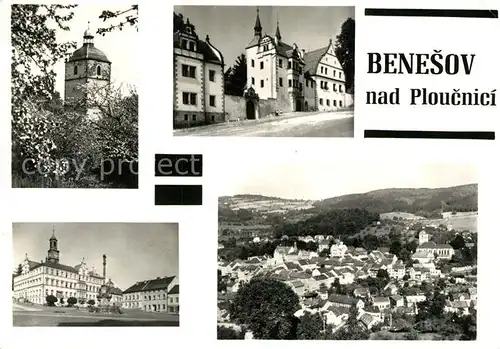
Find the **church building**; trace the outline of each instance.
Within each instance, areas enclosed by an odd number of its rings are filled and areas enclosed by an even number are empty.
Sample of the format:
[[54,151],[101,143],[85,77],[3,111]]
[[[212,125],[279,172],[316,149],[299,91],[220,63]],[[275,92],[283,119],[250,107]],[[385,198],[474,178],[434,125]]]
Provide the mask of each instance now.
[[204,41],[199,38],[194,25],[188,19],[184,20],[183,15],[174,13],[174,30],[173,39],[174,47],[173,76],[173,92],[174,128],[179,128],[225,122],[224,90],[224,59],[222,53],[211,43],[208,34]]
[[417,260],[421,263],[428,263],[435,258],[440,259],[451,259],[454,254],[454,250],[452,246],[448,244],[437,244],[433,241],[429,241],[429,237],[428,233],[423,230],[419,234],[419,246],[417,247],[416,252],[412,255],[412,259]]
[[[19,275],[14,276],[13,285],[13,296],[16,301],[27,301],[36,304],[45,304],[47,295],[54,295],[58,300],[57,305],[66,305],[68,297],[75,297],[80,304],[88,304],[88,300],[94,300],[96,305],[99,304],[98,297],[100,287],[106,282],[105,278],[97,273],[94,269],[89,269],[83,257],[79,264],[72,266],[60,263],[58,245],[58,241],[53,230],[53,233],[49,240],[49,248],[47,252],[47,257],[39,262],[32,260],[26,255],[21,265],[23,269]],[[114,296],[113,301],[117,302],[121,301],[121,290],[113,286],[111,292]],[[112,284],[110,280],[108,284]]]
[[[288,44],[283,40],[278,21],[274,36],[264,34],[259,15],[258,8],[254,29],[254,36],[246,48],[247,66],[247,89],[261,100],[266,99],[276,101],[275,108],[284,112],[297,111],[330,111],[346,106],[348,97],[346,97],[344,72],[338,60],[335,56],[331,38],[326,47],[309,52],[299,48],[296,43]],[[258,106],[254,102],[255,115],[247,115],[247,118],[254,119],[259,118]]]
[[107,99],[111,78],[111,63],[106,54],[94,46],[94,36],[88,28],[84,33],[83,38],[83,45],[72,54],[65,62],[65,93],[64,98],[65,104],[73,106],[94,118],[99,116],[99,109],[95,106],[95,102],[101,104]]

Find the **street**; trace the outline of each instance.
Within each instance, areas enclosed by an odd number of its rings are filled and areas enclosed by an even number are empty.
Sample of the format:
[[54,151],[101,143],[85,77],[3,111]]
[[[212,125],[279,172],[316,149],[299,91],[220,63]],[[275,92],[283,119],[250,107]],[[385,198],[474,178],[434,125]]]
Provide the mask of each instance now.
[[139,310],[127,310],[122,314],[113,314],[91,313],[86,309],[44,307],[40,306],[32,306],[23,308],[14,306],[13,321],[14,326],[19,326],[23,327],[28,326],[121,326],[179,326],[179,316],[175,314],[157,313],[144,312]]
[[274,137],[354,137],[354,122],[353,111],[341,111],[339,112],[315,113],[292,113],[288,115],[277,117],[270,117],[258,120],[249,120],[204,126],[194,127],[188,129],[174,130],[174,136],[234,136],[257,137],[261,136]]

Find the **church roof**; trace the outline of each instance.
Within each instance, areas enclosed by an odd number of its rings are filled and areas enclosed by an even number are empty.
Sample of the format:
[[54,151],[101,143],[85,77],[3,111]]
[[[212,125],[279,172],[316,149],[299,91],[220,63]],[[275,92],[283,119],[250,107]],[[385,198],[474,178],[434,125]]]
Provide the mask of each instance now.
[[453,247],[451,245],[447,244],[436,244],[435,242],[431,241],[427,242],[426,242],[418,246],[418,248],[423,248],[442,249],[453,249]]
[[68,60],[69,61],[74,61],[88,59],[109,63],[111,63],[103,52],[95,47],[93,44],[86,43],[81,47],[74,52]]
[[168,287],[172,282],[176,276],[170,276],[172,277],[159,278],[138,282],[127,289],[122,293],[128,293],[150,291],[168,289]]
[[304,56],[304,60],[306,64],[304,71],[309,73],[311,75],[316,75],[317,67],[321,59],[327,52],[329,48],[329,44],[328,46],[308,52],[306,52]]

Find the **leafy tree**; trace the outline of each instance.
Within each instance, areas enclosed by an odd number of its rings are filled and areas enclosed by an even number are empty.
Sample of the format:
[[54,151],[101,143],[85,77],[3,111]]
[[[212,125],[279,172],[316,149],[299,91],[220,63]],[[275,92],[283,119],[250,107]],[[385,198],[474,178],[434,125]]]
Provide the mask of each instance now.
[[23,271],[22,264],[19,264],[16,269],[15,274],[15,276],[18,276],[22,274],[22,269]]
[[61,296],[60,300],[59,300],[61,305],[64,304],[64,298],[62,297]]
[[418,340],[418,332],[413,328],[411,328],[410,331],[407,332],[404,337],[405,340]]
[[242,96],[247,83],[247,64],[246,55],[242,54],[237,57],[235,64],[225,72],[224,77],[224,89],[225,93],[229,95]]
[[337,36],[335,46],[335,53],[344,71],[346,84],[346,91],[354,94],[354,74],[355,66],[354,62],[355,54],[355,22],[353,18],[349,18],[341,25],[341,33]]
[[450,244],[456,251],[465,247],[465,241],[462,235],[461,234],[457,234],[451,242],[450,240]]
[[77,299],[74,297],[69,297],[67,300],[68,306],[72,306],[76,304],[77,303]]
[[54,306],[57,301],[57,297],[56,297],[53,295],[47,295],[46,297],[46,301],[48,306]]
[[308,312],[304,312],[306,313],[301,317],[299,322],[297,326],[297,339],[309,339],[311,340],[320,339],[325,325],[324,321],[322,317],[319,313],[312,314]]
[[402,245],[401,241],[397,240],[393,240],[391,243],[390,247],[389,252],[399,257],[401,254],[402,249]]
[[218,292],[225,292],[227,288],[227,285],[224,279],[220,270],[217,270],[218,280]]
[[289,286],[279,281],[263,278],[253,278],[248,283],[244,283],[239,289],[236,295],[235,299],[230,308],[230,317],[242,324],[247,325],[257,339],[286,339],[294,336],[294,332],[295,318],[293,314],[300,308],[299,303],[299,298]]
[[92,306],[94,306],[96,303],[94,299],[89,299],[87,303]]
[[138,31],[138,5],[131,5],[131,6],[123,10],[114,11],[104,10],[99,17],[104,22],[113,22],[108,27],[98,28],[97,33],[103,36],[107,33],[111,32],[117,29],[121,31],[124,27],[128,26],[133,27]]
[[217,339],[227,339],[231,340],[238,339],[244,339],[245,333],[242,331],[235,330],[235,329],[223,326],[217,326]]
[[56,32],[55,27],[65,31],[69,30],[68,23],[73,18],[74,14],[72,10],[77,5],[34,5],[14,4],[11,8],[11,40],[12,50],[11,73],[12,133],[12,170],[21,173],[23,160],[29,158],[38,160],[27,170],[38,169],[44,172],[56,171],[55,164],[50,155],[55,146],[53,141],[48,136],[49,130],[54,126],[52,120],[46,118],[46,113],[40,113],[41,105],[53,98],[55,82],[55,64],[63,58],[69,50],[77,47],[75,42],[60,43],[56,42]]

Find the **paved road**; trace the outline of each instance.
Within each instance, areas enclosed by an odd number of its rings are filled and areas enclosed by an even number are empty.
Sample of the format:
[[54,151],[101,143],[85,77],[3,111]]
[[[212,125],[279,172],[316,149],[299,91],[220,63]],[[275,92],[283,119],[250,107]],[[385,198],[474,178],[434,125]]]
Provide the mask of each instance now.
[[179,326],[179,316],[174,314],[139,312],[129,312],[122,314],[112,314],[90,313],[85,310],[77,311],[73,309],[67,310],[60,310],[56,313],[52,309],[32,309],[20,310],[19,307],[13,312],[13,322],[14,326]]
[[284,137],[354,137],[354,119],[352,111],[339,112],[319,113],[309,114],[305,113],[292,117],[271,118],[258,120],[246,120],[242,122],[236,122],[214,125],[204,126],[181,130],[175,130],[174,136],[244,136],[257,137],[261,136]]

